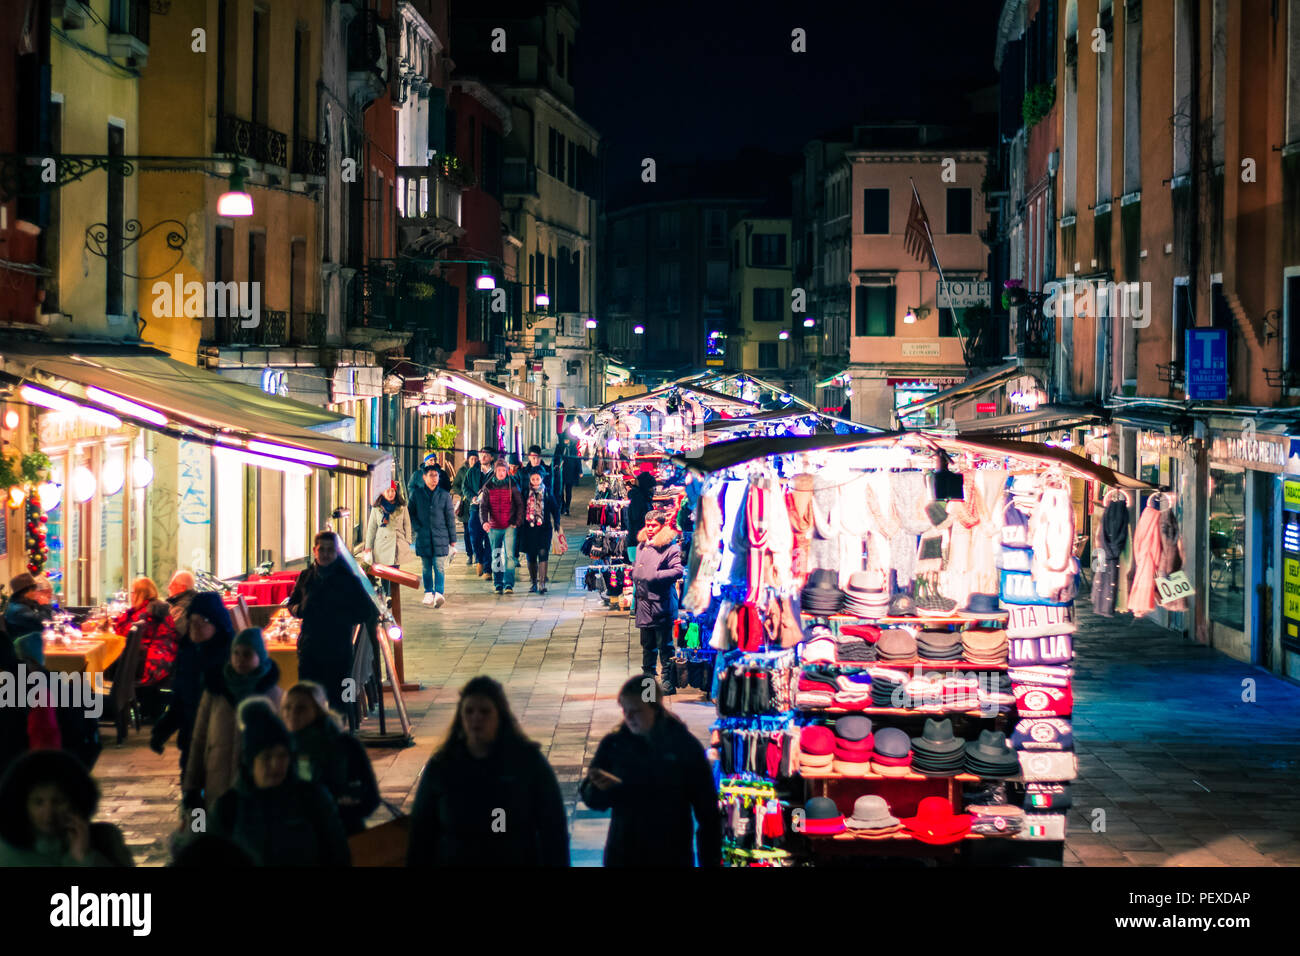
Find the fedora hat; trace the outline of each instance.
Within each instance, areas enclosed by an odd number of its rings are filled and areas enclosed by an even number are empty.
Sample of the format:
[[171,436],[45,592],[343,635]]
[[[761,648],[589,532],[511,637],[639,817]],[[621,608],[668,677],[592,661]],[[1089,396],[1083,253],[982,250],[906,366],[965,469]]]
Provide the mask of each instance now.
[[881,578],[879,572],[859,571],[849,575],[845,589],[851,597],[862,595],[875,591],[879,591],[881,587]]
[[846,826],[855,829],[883,829],[898,826],[901,822],[891,814],[888,804],[884,798],[878,795],[868,794],[856,798],[851,816],[845,820]]
[[962,839],[970,831],[971,819],[969,814],[955,814],[948,800],[943,797],[931,796],[920,800],[915,816],[902,818],[900,822],[917,839],[928,844],[942,844],[956,842]]
[[930,718],[925,721],[922,736],[910,739],[914,754],[939,755],[956,754],[964,749],[966,740],[954,736],[951,719],[938,720]]
[[837,570],[818,568],[811,572],[804,588],[805,591],[832,591],[839,592],[839,576]]
[[834,801],[826,797],[815,797],[808,800],[804,808],[804,832],[811,834],[823,835],[843,832],[845,828],[845,821]]
[[999,595],[995,594],[971,593],[968,598],[967,605],[957,611],[958,616],[965,618],[979,620],[1005,620],[1008,616],[1008,612],[1000,607]]

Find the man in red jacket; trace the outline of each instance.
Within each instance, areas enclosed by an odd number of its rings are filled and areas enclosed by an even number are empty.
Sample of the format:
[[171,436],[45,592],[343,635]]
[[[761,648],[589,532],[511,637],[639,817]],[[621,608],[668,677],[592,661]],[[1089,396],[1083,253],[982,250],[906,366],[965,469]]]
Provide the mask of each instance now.
[[495,462],[494,475],[483,488],[480,512],[483,527],[488,534],[491,550],[494,587],[496,592],[513,594],[514,578],[514,544],[516,529],[522,524],[524,515],[523,501],[515,481],[511,478],[507,464],[502,458]]

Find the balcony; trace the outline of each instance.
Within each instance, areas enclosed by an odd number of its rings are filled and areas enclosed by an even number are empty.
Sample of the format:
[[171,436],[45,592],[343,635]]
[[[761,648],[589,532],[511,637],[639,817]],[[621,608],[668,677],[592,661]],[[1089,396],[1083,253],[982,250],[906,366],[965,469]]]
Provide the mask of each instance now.
[[149,0],[111,0],[107,47],[110,56],[125,58],[138,68],[143,68],[147,63],[149,47],[150,9]]
[[384,94],[388,84],[387,31],[391,26],[373,10],[367,10],[350,22],[348,33],[348,79],[349,95],[358,102],[362,109]]
[[216,344],[221,346],[266,347],[277,347],[289,344],[289,332],[288,311],[262,309],[259,325],[249,328],[244,328],[242,319],[238,316],[216,318],[215,339]]
[[247,121],[231,115],[224,115],[219,118],[217,152],[235,154],[253,159],[259,162],[283,168],[287,166],[287,135],[260,124]]
[[347,337],[350,344],[363,345],[380,350],[406,343],[415,333],[421,333],[427,345],[454,347],[459,317],[459,289],[449,284],[437,275],[438,264],[414,260],[392,259],[375,259],[368,262],[352,284],[347,307],[349,323]]
[[327,322],[326,315],[322,313],[308,312],[298,312],[293,315],[291,328],[292,344],[316,347],[324,346],[326,342]]
[[1054,334],[1054,323],[1052,319],[1043,315],[1040,308],[1021,307],[1016,318],[1016,355],[1023,359],[1045,360],[1050,358]]
[[300,137],[294,141],[293,165],[291,172],[298,175],[324,177],[327,159],[327,148],[321,143]]
[[461,194],[470,178],[455,157],[446,156],[435,166],[398,166],[397,195],[399,238],[403,251],[430,254],[464,234],[461,226]]

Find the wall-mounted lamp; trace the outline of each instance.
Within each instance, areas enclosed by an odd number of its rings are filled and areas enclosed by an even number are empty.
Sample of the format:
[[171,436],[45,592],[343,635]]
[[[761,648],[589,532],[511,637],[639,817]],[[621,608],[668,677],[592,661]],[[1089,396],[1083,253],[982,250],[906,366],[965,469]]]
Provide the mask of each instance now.
[[778,335],[779,340],[785,341],[789,339],[790,335],[789,330],[781,330]]
[[1279,310],[1269,310],[1263,317],[1262,321],[1265,339],[1266,344],[1274,339],[1279,337],[1280,331],[1281,314]]
[[927,307],[909,307],[905,313],[903,318],[904,324],[914,324],[918,319],[923,319],[927,317],[931,310]]
[[252,197],[245,189],[244,183],[246,172],[243,166],[236,166],[229,178],[229,190],[218,197],[217,208],[217,215],[224,217],[251,217],[254,212]]

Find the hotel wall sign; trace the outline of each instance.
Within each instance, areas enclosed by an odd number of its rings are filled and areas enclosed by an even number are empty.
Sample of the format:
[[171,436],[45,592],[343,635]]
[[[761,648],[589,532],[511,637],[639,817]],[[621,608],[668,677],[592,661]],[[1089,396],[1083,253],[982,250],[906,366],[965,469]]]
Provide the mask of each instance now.
[[1283,471],[1287,459],[1288,445],[1286,437],[1259,435],[1248,437],[1239,432],[1212,432],[1210,459],[1253,469],[1279,473]]

